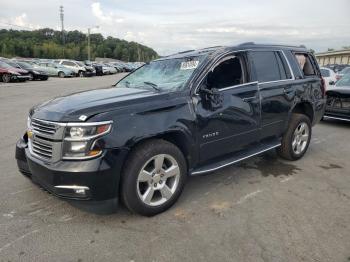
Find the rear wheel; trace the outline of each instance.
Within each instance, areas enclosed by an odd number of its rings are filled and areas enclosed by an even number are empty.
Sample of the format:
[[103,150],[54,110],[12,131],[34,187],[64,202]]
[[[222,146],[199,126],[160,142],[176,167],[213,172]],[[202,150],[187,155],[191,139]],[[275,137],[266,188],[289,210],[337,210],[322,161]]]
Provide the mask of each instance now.
[[133,212],[146,216],[152,216],[163,212],[172,206],[178,199],[183,189],[187,177],[186,170],[187,172],[186,162],[182,153],[175,145],[163,140],[152,140],[137,147],[131,154],[127,161],[123,171],[121,194],[126,207]]
[[2,81],[5,83],[9,83],[11,80],[11,75],[9,74],[3,74],[2,77]]
[[287,130],[282,139],[282,144],[277,150],[278,154],[282,157],[288,160],[297,160],[301,158],[306,152],[310,143],[312,132],[311,122],[309,118],[305,115],[301,114],[293,114],[290,121],[289,126]]
[[65,73],[63,72],[59,72],[58,75],[58,77],[63,78],[65,77]]
[[78,74],[79,77],[84,77],[84,72],[83,71],[79,71]]

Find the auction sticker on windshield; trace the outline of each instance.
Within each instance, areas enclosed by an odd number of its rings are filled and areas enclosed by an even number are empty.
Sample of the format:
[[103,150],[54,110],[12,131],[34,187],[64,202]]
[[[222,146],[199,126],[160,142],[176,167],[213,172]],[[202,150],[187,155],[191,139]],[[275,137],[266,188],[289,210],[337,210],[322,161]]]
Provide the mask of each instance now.
[[184,70],[188,70],[197,68],[199,64],[199,61],[185,61],[187,62],[182,62],[181,64],[181,68],[179,69]]

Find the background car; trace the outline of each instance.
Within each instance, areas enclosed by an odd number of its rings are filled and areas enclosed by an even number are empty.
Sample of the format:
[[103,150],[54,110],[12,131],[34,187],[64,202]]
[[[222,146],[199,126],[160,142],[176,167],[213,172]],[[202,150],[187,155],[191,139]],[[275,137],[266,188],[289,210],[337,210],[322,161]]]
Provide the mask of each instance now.
[[12,66],[21,69],[26,70],[29,72],[30,80],[44,80],[44,81],[48,80],[49,77],[47,73],[42,70],[35,68],[31,65],[27,63],[9,60],[5,62]]
[[325,112],[324,119],[335,119],[345,121],[350,121],[350,73],[346,74],[337,82],[332,90],[327,91],[327,103]]
[[94,68],[95,72],[97,73],[94,73],[98,76],[102,76],[103,74],[102,65],[101,65],[97,63],[93,63],[90,61],[84,61],[85,66],[89,66],[93,68]]
[[325,65],[324,67],[332,69],[335,73],[337,73],[344,69],[344,68],[350,66],[346,64],[327,64],[329,65]]
[[28,71],[13,67],[10,65],[0,60],[0,77],[1,81],[7,83],[13,81],[19,81],[23,82],[30,79],[30,77]]
[[89,65],[85,65],[84,62],[78,61],[75,62],[77,63],[81,66],[85,68],[84,76],[89,77],[94,76],[96,75],[96,71],[95,71],[94,67],[93,67]]
[[350,72],[350,66],[343,68],[339,73],[338,71],[336,78],[337,76],[337,80],[341,79],[345,74],[349,74]]
[[74,77],[75,75],[74,71],[62,65],[50,62],[40,62],[38,65],[42,67],[48,68],[47,69],[48,71],[50,76],[57,76],[61,78],[68,77]]
[[84,77],[85,75],[86,70],[85,65],[81,63],[81,64],[77,62],[79,61],[69,60],[54,60],[54,62],[62,65],[74,71],[75,75],[80,77]]
[[329,68],[321,67],[320,69],[322,77],[324,78],[326,86],[326,90],[327,90],[331,87],[329,86],[334,86],[336,81],[337,81],[336,74],[333,70]]

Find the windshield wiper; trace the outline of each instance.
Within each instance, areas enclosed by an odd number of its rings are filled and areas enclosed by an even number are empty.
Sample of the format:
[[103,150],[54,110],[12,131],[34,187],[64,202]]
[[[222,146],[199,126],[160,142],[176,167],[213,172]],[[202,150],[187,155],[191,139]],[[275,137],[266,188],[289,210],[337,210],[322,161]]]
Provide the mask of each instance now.
[[146,84],[150,86],[156,90],[157,91],[161,91],[160,87],[159,89],[158,86],[158,85],[154,83],[146,81],[143,83]]

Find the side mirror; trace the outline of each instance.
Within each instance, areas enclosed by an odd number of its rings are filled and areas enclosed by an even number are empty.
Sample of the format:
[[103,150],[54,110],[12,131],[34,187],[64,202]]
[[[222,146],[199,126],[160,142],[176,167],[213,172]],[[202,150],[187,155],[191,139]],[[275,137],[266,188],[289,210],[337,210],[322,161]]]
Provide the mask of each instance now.
[[222,107],[223,105],[223,97],[220,91],[216,88],[210,88],[210,89],[205,85],[203,85],[200,89],[200,94],[203,100],[203,106],[208,109],[212,111],[214,111]]
[[331,85],[335,85],[335,82],[334,81],[330,81],[329,84]]

